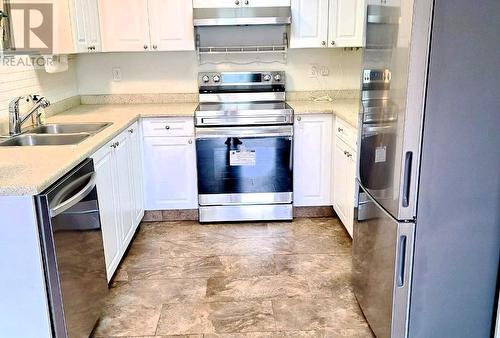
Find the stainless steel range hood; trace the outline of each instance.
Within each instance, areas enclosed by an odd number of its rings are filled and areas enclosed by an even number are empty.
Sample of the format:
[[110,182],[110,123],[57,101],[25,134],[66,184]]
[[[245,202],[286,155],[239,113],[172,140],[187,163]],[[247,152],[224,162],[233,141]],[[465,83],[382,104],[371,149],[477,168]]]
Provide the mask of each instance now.
[[286,25],[291,23],[291,7],[249,7],[245,8],[194,8],[194,26],[225,26],[248,25]]

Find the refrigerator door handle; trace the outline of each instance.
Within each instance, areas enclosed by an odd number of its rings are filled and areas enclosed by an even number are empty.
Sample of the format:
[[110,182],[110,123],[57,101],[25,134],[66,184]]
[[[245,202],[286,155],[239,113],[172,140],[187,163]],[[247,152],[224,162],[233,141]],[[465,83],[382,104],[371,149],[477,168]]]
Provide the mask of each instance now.
[[403,207],[408,207],[410,203],[410,196],[411,176],[412,168],[413,152],[409,151],[410,152],[406,152],[404,170],[403,192],[403,196],[402,203]]
[[399,251],[397,256],[398,262],[396,266],[397,266],[397,287],[404,287],[405,285],[405,278],[406,262],[407,240],[407,236],[403,234],[400,238]]

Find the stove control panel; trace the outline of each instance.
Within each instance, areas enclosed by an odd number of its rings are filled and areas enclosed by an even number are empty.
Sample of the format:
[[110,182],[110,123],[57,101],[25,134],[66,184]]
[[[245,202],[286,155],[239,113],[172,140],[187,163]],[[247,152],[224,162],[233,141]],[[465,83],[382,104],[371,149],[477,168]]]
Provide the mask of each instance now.
[[211,72],[199,73],[198,80],[199,87],[222,86],[220,85],[231,86],[246,86],[269,85],[284,85],[285,81],[285,72],[281,71],[270,71],[266,72]]

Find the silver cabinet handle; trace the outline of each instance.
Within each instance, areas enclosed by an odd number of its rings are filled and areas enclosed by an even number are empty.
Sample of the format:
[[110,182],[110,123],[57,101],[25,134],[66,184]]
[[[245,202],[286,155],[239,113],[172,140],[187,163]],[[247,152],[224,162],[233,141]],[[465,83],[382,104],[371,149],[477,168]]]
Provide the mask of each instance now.
[[67,199],[55,206],[50,208],[50,217],[55,217],[59,215],[77,204],[81,201],[95,188],[96,184],[96,176],[95,172],[86,175],[77,180],[71,184],[67,188],[68,192],[75,188],[85,180],[88,179],[87,184],[79,191],[71,197]]
[[297,121],[301,122],[299,121],[301,121],[301,117],[299,115],[297,118]]
[[245,5],[249,5],[249,0],[246,0],[245,3]]
[[147,50],[148,49],[148,45],[144,45],[144,49]]
[[116,142],[116,146],[117,148],[120,144],[120,142]]
[[130,129],[127,131],[131,134],[135,133],[134,132],[134,129]]
[[166,125],[165,128],[166,130],[170,130],[170,126],[168,125]]
[[326,41],[322,41],[321,44],[324,46],[326,46]]
[[240,1],[238,0],[236,0],[235,3],[235,5],[239,6],[240,5]]
[[335,45],[335,41],[332,40],[331,43],[332,47],[333,46]]
[[342,128],[338,128],[338,132],[342,132],[345,130]]
[[157,50],[156,49],[159,47],[157,45],[153,45],[153,49]]
[[191,139],[189,139],[188,143],[191,144],[193,143],[193,140]]

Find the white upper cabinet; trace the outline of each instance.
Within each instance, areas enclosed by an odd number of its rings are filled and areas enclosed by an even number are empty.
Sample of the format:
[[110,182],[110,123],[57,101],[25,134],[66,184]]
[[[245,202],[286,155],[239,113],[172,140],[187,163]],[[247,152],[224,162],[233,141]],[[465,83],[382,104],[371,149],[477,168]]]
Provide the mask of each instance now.
[[241,2],[243,7],[286,7],[291,5],[291,0],[242,0]]
[[292,0],[292,22],[291,29],[290,48],[326,47],[328,38],[328,8],[329,0]]
[[103,50],[109,52],[113,51],[184,50],[194,50],[194,32],[192,16],[192,2],[183,0],[99,0],[100,19],[103,45]]
[[[52,20],[49,20],[42,9],[38,14],[38,22],[31,22],[32,27],[37,24],[43,26],[48,23],[52,25],[52,37],[51,41],[45,41],[31,34],[29,41],[25,41],[25,36],[30,34],[28,34],[24,20],[26,13],[23,9],[12,6],[11,17],[11,26],[13,38],[12,43],[14,48],[21,52],[27,48],[31,53],[35,50],[39,50],[40,54],[71,54],[75,52],[73,33],[71,21],[70,0],[10,0],[10,5],[24,5],[28,4],[34,6],[47,4],[52,6]],[[36,15],[32,15],[31,20],[35,20]],[[32,13],[37,13],[37,11],[32,11]],[[49,52],[47,48],[51,49]]]
[[193,0],[193,8],[223,8],[246,7],[283,7],[290,6],[291,0]]
[[191,3],[185,0],[149,0],[149,19],[151,42],[151,48],[154,50],[163,51],[186,50],[194,50],[194,38],[193,11]]
[[364,42],[365,0],[292,0],[292,19],[290,45],[291,48],[316,48],[339,47],[359,47],[363,46]]
[[332,115],[326,114],[319,114],[315,115],[307,115],[297,116],[294,128],[294,206],[326,206],[331,205],[331,167],[332,145],[332,131],[333,123]]
[[101,45],[99,14],[97,0],[71,0],[71,9],[73,28],[73,33],[76,53],[97,52],[102,50]]
[[148,14],[147,1],[143,0],[99,0],[99,6],[100,22],[103,46],[102,47],[103,51],[107,52],[118,51],[140,51],[149,49],[150,44]]
[[329,30],[329,34],[328,32],[330,46],[345,47],[362,46],[364,33],[363,32],[365,13],[365,0],[330,0],[329,17],[330,17]]
[[196,8],[224,8],[239,7],[244,0],[193,0],[193,7]]

